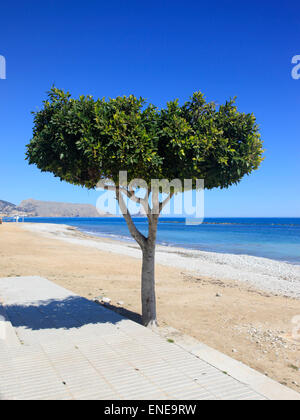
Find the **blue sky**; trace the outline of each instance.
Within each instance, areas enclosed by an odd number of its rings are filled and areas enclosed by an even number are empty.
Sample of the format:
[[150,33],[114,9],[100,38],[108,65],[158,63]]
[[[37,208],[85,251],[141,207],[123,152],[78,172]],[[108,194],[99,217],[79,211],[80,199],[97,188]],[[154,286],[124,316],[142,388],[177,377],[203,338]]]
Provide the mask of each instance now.
[[240,110],[254,113],[260,126],[267,157],[260,170],[243,180],[240,185],[223,191],[215,190],[206,193],[206,216],[265,216],[300,217],[299,171],[300,149],[299,127],[300,105],[300,80],[291,79],[292,57],[300,54],[300,3],[295,1],[254,1],[250,2],[232,1],[155,1],[150,2],[132,1],[46,1],[26,0],[1,3],[0,28],[0,55],[5,56],[7,63],[7,80],[0,80],[0,199],[17,203],[26,198],[95,204],[99,194],[62,183],[49,174],[43,174],[24,161],[25,145],[30,141],[32,130],[32,111],[39,109],[47,91],[54,82],[58,87],[70,90],[73,95],[91,94],[97,97],[112,97],[131,93],[144,97],[159,106],[174,98],[184,101],[196,90],[204,92],[208,100],[215,100],[220,103],[233,96],[237,96]]

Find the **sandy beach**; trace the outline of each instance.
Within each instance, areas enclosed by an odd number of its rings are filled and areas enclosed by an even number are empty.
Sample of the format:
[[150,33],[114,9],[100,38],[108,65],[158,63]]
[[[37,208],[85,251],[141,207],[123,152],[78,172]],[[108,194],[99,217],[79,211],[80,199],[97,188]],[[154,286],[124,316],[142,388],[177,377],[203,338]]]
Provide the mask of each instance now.
[[[168,247],[158,246],[156,278],[157,288],[158,316],[159,323],[162,327],[171,326],[240,361],[299,392],[300,388],[299,372],[300,366],[300,342],[293,339],[292,333],[294,326],[292,319],[300,314],[300,267],[262,258],[212,253]],[[11,277],[33,275],[39,275],[90,299],[97,299],[101,296],[110,297],[112,306],[119,308],[126,315],[138,321],[140,312],[140,284],[141,254],[135,243],[113,241],[105,238],[93,237],[78,231],[74,228],[62,225],[24,224],[9,224],[0,225],[0,277]]]

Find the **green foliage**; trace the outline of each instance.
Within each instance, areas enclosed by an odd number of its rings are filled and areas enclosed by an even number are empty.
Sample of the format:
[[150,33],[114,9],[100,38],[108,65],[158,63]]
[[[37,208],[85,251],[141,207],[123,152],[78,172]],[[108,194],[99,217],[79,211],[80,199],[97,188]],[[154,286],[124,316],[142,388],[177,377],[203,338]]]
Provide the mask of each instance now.
[[229,101],[217,108],[214,103],[207,103],[201,93],[196,93],[181,107],[177,100],[168,103],[166,108],[160,110],[152,105],[147,105],[142,98],[138,99],[134,96],[95,100],[90,96],[82,96],[78,99],[73,99],[70,94],[53,87],[49,93],[42,110],[35,113],[34,122],[33,137],[28,146],[26,155],[30,164],[35,164],[42,171],[47,171],[67,182],[93,189],[101,178],[109,178],[118,183],[119,170],[128,171],[128,181],[135,178],[142,178],[150,184],[150,179],[192,179],[203,178],[207,189],[218,187],[224,188],[240,181],[243,176],[258,168],[263,159],[262,144],[254,115],[238,112],[234,100]]

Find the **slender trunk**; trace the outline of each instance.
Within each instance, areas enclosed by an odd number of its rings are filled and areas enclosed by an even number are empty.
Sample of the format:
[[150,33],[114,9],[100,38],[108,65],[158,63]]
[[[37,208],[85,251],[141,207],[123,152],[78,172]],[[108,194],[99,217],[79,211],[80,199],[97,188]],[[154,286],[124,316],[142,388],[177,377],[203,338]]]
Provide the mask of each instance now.
[[153,206],[156,210],[156,212],[150,212],[148,200],[149,194],[147,196],[147,200],[142,203],[147,215],[149,227],[148,237],[146,238],[136,227],[127,208],[119,189],[117,188],[117,195],[116,197],[119,203],[123,215],[125,219],[130,232],[139,245],[143,253],[142,274],[142,285],[141,289],[142,305],[142,321],[144,326],[151,327],[157,326],[156,304],[155,287],[155,251],[157,228],[159,213],[161,211],[158,198],[158,191],[153,194]]
[[144,247],[143,252],[142,275],[142,318],[143,325],[149,327],[155,327],[157,324],[156,306],[155,287],[155,242],[154,244],[150,242]]

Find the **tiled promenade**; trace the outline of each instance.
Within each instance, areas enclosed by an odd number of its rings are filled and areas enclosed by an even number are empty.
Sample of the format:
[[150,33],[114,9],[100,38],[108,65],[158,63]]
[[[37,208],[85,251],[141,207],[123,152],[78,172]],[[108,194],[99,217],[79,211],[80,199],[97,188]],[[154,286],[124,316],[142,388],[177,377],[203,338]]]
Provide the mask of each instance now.
[[65,399],[69,400],[92,399],[192,399],[199,400],[246,399],[255,400],[266,399],[251,388],[178,346],[161,337],[149,330],[97,304],[76,295],[44,279],[36,277],[0,279],[0,399]]

